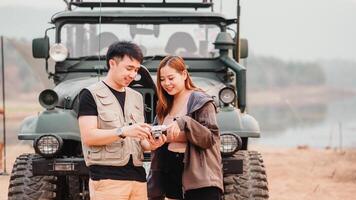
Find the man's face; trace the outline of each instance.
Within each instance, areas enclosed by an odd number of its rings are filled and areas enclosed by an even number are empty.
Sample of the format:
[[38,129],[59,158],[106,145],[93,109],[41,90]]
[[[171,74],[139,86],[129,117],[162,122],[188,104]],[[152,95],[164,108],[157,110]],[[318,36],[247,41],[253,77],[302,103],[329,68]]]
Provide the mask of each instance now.
[[125,55],[122,59],[118,58],[111,59],[109,62],[110,66],[110,70],[112,74],[113,81],[120,87],[127,87],[134,79],[135,78],[140,67],[140,62],[134,59],[130,59],[130,57]]

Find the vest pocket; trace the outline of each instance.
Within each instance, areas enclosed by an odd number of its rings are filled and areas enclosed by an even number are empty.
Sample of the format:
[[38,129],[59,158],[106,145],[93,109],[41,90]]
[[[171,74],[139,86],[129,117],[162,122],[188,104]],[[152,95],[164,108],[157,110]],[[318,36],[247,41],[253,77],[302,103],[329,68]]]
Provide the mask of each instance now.
[[108,122],[114,121],[118,119],[118,115],[114,112],[106,111],[102,111],[104,112],[99,112],[98,115],[103,121]]
[[132,113],[131,115],[130,113],[130,116],[131,120],[135,123],[143,123],[145,120],[143,115],[140,115]]
[[101,96],[97,94],[97,96],[100,98],[98,98],[101,104],[105,105],[109,105],[114,103],[114,100],[112,98],[106,97],[99,97]]
[[138,160],[142,161],[144,158],[143,151],[141,145],[139,141],[133,141],[133,145],[135,149],[135,152],[138,154],[136,155]]
[[89,160],[100,160],[102,157],[102,151],[103,147],[89,147],[88,153],[87,156]]
[[119,118],[117,113],[109,111],[98,112],[98,116],[104,123],[100,126],[106,126],[104,127],[100,127],[103,128],[113,128],[117,127],[116,124],[118,122],[118,118]]
[[105,148],[105,158],[108,159],[115,159],[122,158],[124,153],[124,145],[125,141],[121,140],[122,141],[115,142],[109,145],[106,145]]

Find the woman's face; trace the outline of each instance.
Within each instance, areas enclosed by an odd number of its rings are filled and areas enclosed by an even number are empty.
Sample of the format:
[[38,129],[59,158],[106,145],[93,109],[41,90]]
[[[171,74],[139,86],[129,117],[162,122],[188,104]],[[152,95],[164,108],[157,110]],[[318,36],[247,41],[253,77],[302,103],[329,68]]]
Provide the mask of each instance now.
[[185,90],[185,81],[187,77],[187,73],[188,72],[184,71],[181,73],[180,73],[175,69],[171,67],[168,64],[160,69],[160,83],[162,87],[168,94],[173,96]]

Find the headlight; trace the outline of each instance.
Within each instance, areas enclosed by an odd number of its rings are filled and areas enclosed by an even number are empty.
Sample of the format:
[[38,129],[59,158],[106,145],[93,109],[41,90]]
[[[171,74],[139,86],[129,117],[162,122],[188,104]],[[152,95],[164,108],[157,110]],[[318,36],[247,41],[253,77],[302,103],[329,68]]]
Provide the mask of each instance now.
[[233,102],[235,100],[236,96],[235,90],[233,88],[229,87],[224,87],[226,88],[221,89],[219,93],[219,97],[221,101],[225,104],[229,104]]
[[45,157],[52,156],[58,153],[60,150],[63,144],[63,140],[59,137],[54,135],[43,135],[41,136],[35,140],[34,144],[35,152]]
[[51,47],[49,52],[50,56],[53,60],[57,62],[61,62],[65,60],[67,58],[68,54],[68,50],[64,45],[60,43],[57,43],[52,46]]
[[140,74],[136,74],[135,78],[133,79],[136,81],[140,81],[142,77],[141,76]]
[[233,154],[234,153],[240,149],[241,149],[242,145],[242,141],[240,137],[234,134],[228,133],[224,133],[220,135],[221,140],[221,144],[220,149],[222,154],[229,155]]
[[57,93],[53,90],[49,89],[45,89],[47,90],[42,91],[39,96],[39,102],[41,106],[47,109],[54,109],[58,102],[58,97]]

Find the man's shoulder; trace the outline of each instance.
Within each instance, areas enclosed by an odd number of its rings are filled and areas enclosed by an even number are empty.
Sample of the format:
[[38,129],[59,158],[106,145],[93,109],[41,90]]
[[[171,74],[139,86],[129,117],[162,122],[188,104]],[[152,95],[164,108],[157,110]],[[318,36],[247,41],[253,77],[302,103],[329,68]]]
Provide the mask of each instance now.
[[89,89],[87,88],[82,88],[80,92],[79,93],[79,99],[82,99],[84,97],[92,96],[92,95]]
[[131,93],[130,94],[140,98],[142,98],[142,94],[139,92],[129,87],[127,87],[125,88],[127,93]]
[[105,84],[101,81],[97,82],[82,89],[88,89],[90,91],[95,91],[105,88]]

